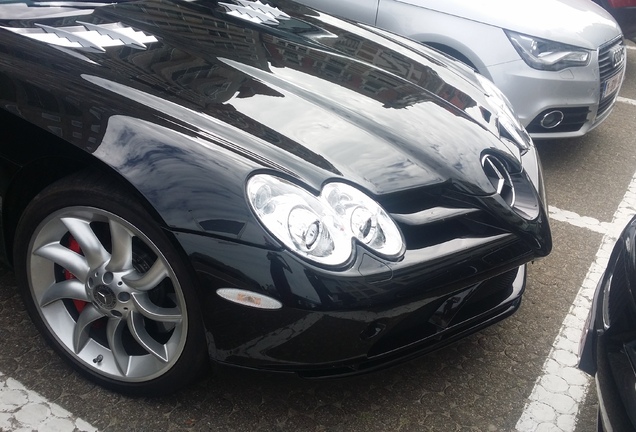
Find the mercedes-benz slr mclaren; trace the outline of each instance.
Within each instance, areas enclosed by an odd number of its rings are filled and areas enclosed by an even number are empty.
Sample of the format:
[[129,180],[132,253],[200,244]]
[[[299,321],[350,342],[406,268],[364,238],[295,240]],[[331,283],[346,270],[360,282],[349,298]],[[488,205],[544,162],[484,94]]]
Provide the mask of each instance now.
[[539,160],[534,145],[493,83],[459,64],[404,38],[375,29],[357,26],[292,2],[143,0],[110,4],[18,1],[0,3],[0,176],[2,261],[13,268],[30,317],[51,345],[78,370],[106,387],[127,393],[152,394],[171,391],[193,380],[211,358],[218,363],[318,377],[343,376],[370,371],[428,352],[504,318],[517,311],[525,285],[527,263],[550,252],[551,241]]

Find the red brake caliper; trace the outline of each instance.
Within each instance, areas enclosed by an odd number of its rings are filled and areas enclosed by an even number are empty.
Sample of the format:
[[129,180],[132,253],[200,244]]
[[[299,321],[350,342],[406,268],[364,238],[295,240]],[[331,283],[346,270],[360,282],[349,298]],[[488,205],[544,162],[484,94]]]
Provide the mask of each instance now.
[[[81,249],[79,244],[71,234],[69,238],[67,247],[71,250],[81,255],[82,254]],[[88,303],[83,301],[74,299],[73,302],[78,312],[81,313],[87,304]],[[74,275],[68,270],[64,268],[64,276],[66,280],[76,279],[75,275]]]

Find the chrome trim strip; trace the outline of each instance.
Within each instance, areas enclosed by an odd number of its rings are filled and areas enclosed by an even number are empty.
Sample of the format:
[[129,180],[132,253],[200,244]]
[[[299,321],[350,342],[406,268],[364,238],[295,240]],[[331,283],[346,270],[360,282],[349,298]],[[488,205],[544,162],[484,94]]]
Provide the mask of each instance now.
[[459,217],[480,211],[479,209],[473,208],[456,208],[434,207],[411,214],[400,214],[392,213],[391,216],[397,221],[409,225],[416,226],[425,224]]

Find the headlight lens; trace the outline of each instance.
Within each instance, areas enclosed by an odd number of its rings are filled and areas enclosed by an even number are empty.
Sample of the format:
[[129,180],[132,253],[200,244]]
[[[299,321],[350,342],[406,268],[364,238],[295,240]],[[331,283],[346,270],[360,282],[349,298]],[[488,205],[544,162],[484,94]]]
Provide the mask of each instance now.
[[585,49],[552,41],[521,34],[507,30],[506,33],[512,44],[525,62],[531,67],[539,70],[558,71],[570,67],[577,67],[586,66],[590,60],[590,51]]
[[326,185],[319,196],[315,196],[304,189],[290,182],[271,175],[261,174],[249,178],[247,185],[248,199],[253,210],[266,229],[293,252],[307,259],[322,264],[335,266],[345,264],[351,257],[354,250],[354,239],[381,256],[390,259],[398,258],[404,251],[404,242],[400,231],[395,223],[379,204],[362,192],[347,184],[335,182]]

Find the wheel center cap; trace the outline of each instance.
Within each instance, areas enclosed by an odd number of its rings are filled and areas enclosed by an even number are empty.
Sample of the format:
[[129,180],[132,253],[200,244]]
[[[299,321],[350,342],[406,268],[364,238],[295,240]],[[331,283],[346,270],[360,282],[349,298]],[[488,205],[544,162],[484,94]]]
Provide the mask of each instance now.
[[102,285],[97,285],[93,290],[93,297],[98,306],[107,309],[113,309],[116,304],[116,298],[115,294],[108,286]]

